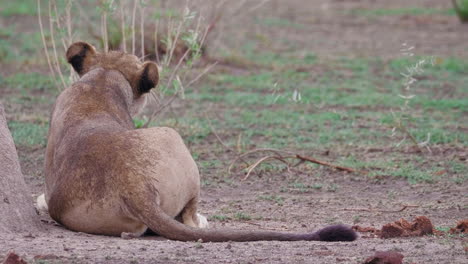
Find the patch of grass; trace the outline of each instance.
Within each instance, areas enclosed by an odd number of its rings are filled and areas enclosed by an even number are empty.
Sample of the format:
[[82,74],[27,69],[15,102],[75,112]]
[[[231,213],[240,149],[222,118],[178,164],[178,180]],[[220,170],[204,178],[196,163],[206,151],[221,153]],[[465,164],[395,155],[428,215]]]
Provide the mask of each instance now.
[[263,25],[279,28],[277,27],[280,27],[295,28],[300,29],[306,27],[306,25],[301,24],[291,21],[287,19],[275,17],[264,17],[256,19],[256,23]]
[[322,184],[315,183],[312,185],[306,184],[299,182],[295,182],[288,184],[289,189],[286,190],[290,192],[308,193],[313,191],[314,190],[320,190],[324,187],[323,186]]
[[15,143],[18,146],[31,146],[29,147],[39,146],[44,147],[46,144],[46,139],[48,128],[46,124],[41,125],[32,123],[12,121],[8,123],[8,125]]
[[210,215],[210,220],[221,221],[226,221],[232,219],[228,216],[224,215],[212,215],[211,217]]
[[34,90],[38,90],[43,91],[54,87],[53,79],[49,75],[45,75],[38,73],[33,72],[31,73],[18,73],[4,78],[3,83],[6,86],[11,89]]
[[[439,72],[444,71],[452,73],[468,73],[468,62],[459,58],[452,57],[442,58],[436,57],[438,58],[433,58],[434,62],[434,65],[429,64],[425,66],[427,73],[435,73]],[[398,74],[404,70],[407,67],[414,65],[415,62],[425,59],[430,61],[431,57],[429,56],[415,56],[410,58],[406,57],[397,58],[389,61],[388,64],[394,72],[394,73]]]
[[280,196],[274,195],[260,195],[259,194],[258,199],[266,201],[270,201],[274,202],[279,205],[283,205],[284,203],[284,198]]
[[468,100],[464,99],[437,99],[439,100],[429,99],[423,100],[417,99],[416,102],[420,102],[421,106],[427,109],[435,109],[444,111],[447,110],[457,109],[464,110],[468,109]]
[[415,15],[455,15],[455,11],[452,9],[427,8],[413,7],[409,7],[405,8],[398,8],[388,9],[384,8],[372,9],[355,9],[350,12],[355,15],[366,16],[392,16]]
[[424,171],[414,166],[414,164],[399,164],[399,166],[393,170],[390,170],[389,173],[391,176],[404,178],[408,180],[409,183],[414,184],[420,182],[433,183],[435,182],[434,171],[428,170]]
[[1,6],[0,9],[0,15],[4,16],[23,15],[35,15],[36,13],[36,1],[32,0],[22,0],[20,1],[4,1]]
[[252,219],[253,218],[249,215],[245,213],[242,212],[238,212],[234,214],[233,218],[236,220],[242,220],[247,221]]

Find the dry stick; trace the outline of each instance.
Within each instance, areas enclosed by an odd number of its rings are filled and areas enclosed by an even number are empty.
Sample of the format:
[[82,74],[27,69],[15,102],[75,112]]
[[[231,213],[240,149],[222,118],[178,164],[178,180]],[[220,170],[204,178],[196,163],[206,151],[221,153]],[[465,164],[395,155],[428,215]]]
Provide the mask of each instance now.
[[211,131],[215,136],[217,140],[218,140],[220,144],[228,150],[236,152],[222,140],[216,132],[212,125],[211,121],[207,116],[205,113],[205,117],[208,123],[208,125]]
[[202,73],[201,73],[195,78],[186,85],[186,88],[190,87],[192,85],[196,82],[204,75],[208,72],[215,66],[219,63],[217,62],[215,62],[213,63],[204,69]]
[[394,213],[401,212],[408,208],[413,208],[420,207],[417,205],[403,205],[403,207],[401,209],[397,210],[378,210],[370,208],[345,208],[341,210],[348,211],[358,211],[375,212],[390,213]]
[[366,171],[362,171],[356,170],[352,168],[336,165],[326,162],[317,160],[313,158],[299,155],[297,153],[296,158],[314,163],[325,166],[331,167],[340,170],[355,173],[360,173],[367,174],[367,172]]
[[252,225],[260,227],[264,230],[278,231],[282,232],[283,231],[287,231],[290,229],[282,229],[272,228],[264,227],[263,225],[252,222],[246,221],[238,221],[238,222]]
[[132,54],[135,54],[135,37],[136,39],[135,32],[135,23],[136,11],[137,5],[139,0],[134,0],[134,3],[132,17]]
[[259,165],[263,162],[269,159],[275,159],[280,161],[286,164],[288,170],[289,172],[289,163],[282,158],[283,157],[275,156],[267,156],[260,158],[260,159],[249,167],[248,166],[248,170],[246,174],[242,179],[242,181],[245,181],[250,175],[253,170]]
[[[238,154],[238,152],[226,144],[219,136],[213,127],[211,121],[208,117],[206,113],[205,116],[205,117],[208,122],[208,125],[211,131],[215,136],[222,146],[226,148],[226,149],[234,152]],[[241,161],[245,163],[248,167],[249,166],[248,162],[241,158]]]
[[242,158],[248,155],[259,152],[272,152],[276,154],[276,156],[282,157],[280,153],[283,153],[292,154],[292,153],[288,151],[284,151],[271,148],[259,148],[261,149],[256,149],[248,151],[238,156],[233,160],[228,168],[228,173],[231,174],[232,168],[237,161]]
[[178,96],[178,92],[176,92],[166,103],[153,113],[147,121],[142,127],[143,128],[148,128],[148,127],[150,123],[154,118],[155,117],[171,104],[177,97]]
[[125,20],[124,5],[124,0],[121,0],[120,3],[120,12],[121,26],[122,38],[123,50],[126,54],[127,50],[126,43],[125,24]]
[[56,68],[57,71],[62,83],[64,90],[66,87],[66,86],[60,66],[55,43],[54,32],[54,28],[52,16],[52,4],[50,0],[49,3],[49,23],[51,38],[53,51],[55,60],[54,60]]
[[59,85],[56,78],[55,71],[50,60],[50,56],[47,48],[47,44],[45,38],[41,16],[41,1],[39,0],[37,0],[38,14],[38,19],[40,30],[42,41],[48,65],[53,77],[53,79],[57,89],[60,90]]

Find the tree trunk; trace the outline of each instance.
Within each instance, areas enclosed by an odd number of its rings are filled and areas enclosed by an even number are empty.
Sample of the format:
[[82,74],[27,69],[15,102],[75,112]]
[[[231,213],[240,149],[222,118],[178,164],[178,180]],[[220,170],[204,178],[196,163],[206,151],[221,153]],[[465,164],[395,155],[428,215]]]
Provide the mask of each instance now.
[[23,177],[15,145],[7,124],[4,111],[2,104],[0,104],[0,233],[25,232],[37,231],[40,227],[38,217],[33,205],[29,189],[26,184]]

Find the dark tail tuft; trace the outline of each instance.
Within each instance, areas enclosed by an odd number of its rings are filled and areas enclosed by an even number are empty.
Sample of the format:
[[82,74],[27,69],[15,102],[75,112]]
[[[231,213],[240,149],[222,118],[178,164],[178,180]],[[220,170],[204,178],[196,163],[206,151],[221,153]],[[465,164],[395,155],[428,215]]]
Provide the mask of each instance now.
[[326,241],[330,242],[337,241],[353,241],[357,239],[357,233],[349,227],[344,225],[333,225],[324,228],[314,233],[317,237],[319,241]]

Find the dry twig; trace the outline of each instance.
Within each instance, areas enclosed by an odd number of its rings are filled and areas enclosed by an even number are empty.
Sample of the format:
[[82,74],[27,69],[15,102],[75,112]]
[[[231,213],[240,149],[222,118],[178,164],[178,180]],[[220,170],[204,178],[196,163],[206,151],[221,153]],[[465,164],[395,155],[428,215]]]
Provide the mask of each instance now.
[[347,211],[358,211],[373,212],[390,213],[394,213],[401,212],[407,209],[408,208],[412,208],[419,207],[419,205],[403,205],[403,207],[401,209],[397,210],[381,210],[370,208],[345,208],[342,210]]
[[[256,153],[263,152],[273,152],[274,155],[265,156],[259,159],[251,165],[246,167],[241,170],[247,169],[247,173],[241,180],[246,180],[250,175],[252,171],[262,163],[267,160],[275,159],[280,161],[286,164],[288,172],[291,171],[291,167],[295,167],[302,163],[306,161],[325,166],[331,167],[340,170],[355,173],[367,174],[367,171],[360,171],[352,168],[336,165],[309,157],[293,153],[293,152],[268,148],[257,149],[251,150],[239,155],[233,160],[228,168],[229,175],[232,171],[232,169],[238,160],[242,159],[249,155]],[[287,159],[297,159],[299,160],[295,165],[291,166]],[[288,154],[288,156],[282,155],[284,154]]]
[[356,170],[352,168],[336,165],[326,162],[322,161],[309,157],[299,155],[295,155],[298,159],[307,161],[321,165],[331,167],[340,170],[355,173],[360,173],[367,174],[367,172],[363,171]]

